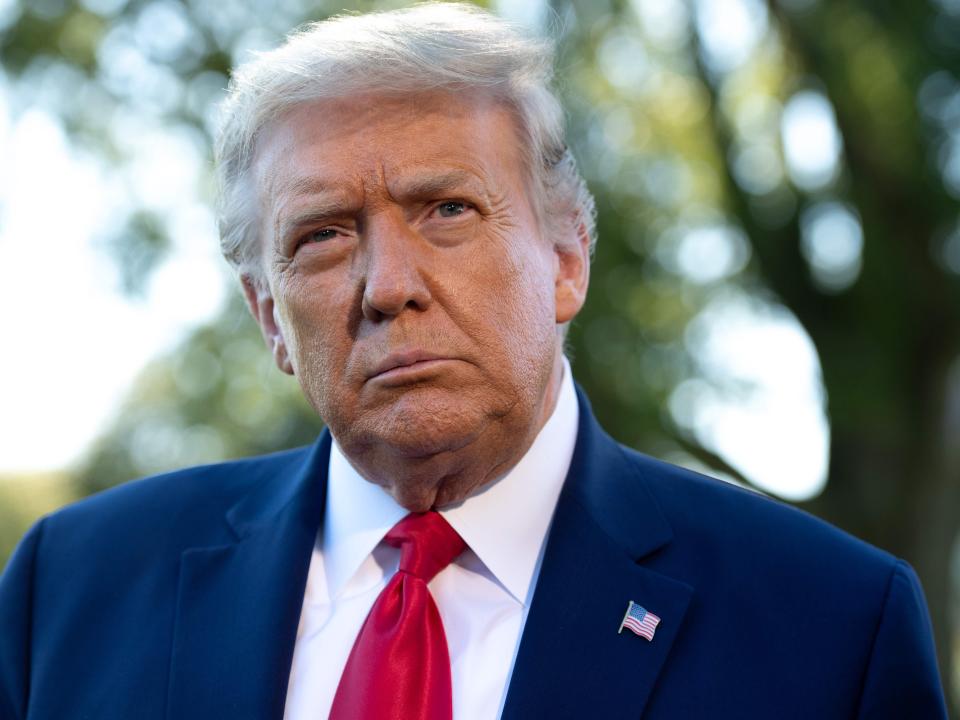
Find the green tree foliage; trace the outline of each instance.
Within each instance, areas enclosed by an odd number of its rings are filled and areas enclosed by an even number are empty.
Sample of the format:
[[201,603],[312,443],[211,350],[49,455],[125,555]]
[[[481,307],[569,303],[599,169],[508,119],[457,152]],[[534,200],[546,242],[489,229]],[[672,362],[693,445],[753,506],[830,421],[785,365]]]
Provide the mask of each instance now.
[[213,462],[226,458],[265,453],[312,442],[323,426],[314,411],[308,406],[294,380],[278,372],[262,340],[238,294],[215,322],[197,330],[168,357],[161,358],[144,370],[114,426],[93,449],[79,479],[86,493],[104,489],[129,479],[185,466]]
[[[592,296],[569,336],[575,371],[605,426],[628,444],[750,484],[756,481],[697,422],[678,411],[678,388],[708,388],[734,398],[751,394],[737,378],[718,377],[697,341],[696,327],[716,304],[734,300],[798,323],[816,346],[831,442],[828,484],[803,507],[912,562],[922,578],[931,607],[945,680],[960,698],[960,676],[953,672],[960,591],[951,588],[950,559],[960,528],[960,5],[953,0],[737,0],[552,0],[547,22],[561,39],[559,84],[570,111],[571,141],[598,199],[600,244],[592,270]],[[122,168],[126,153],[117,128],[154,124],[209,144],[212,105],[222,92],[230,66],[249,48],[273,46],[295,24],[329,15],[334,6],[290,0],[262,7],[258,2],[207,3],[195,0],[39,0],[10,6],[0,18],[0,62],[20,97],[59,115],[77,143]],[[310,441],[320,425],[291,380],[277,373],[237,295],[217,319],[145,370],[114,424],[93,450],[77,481],[86,492],[175,466],[267,451]],[[169,250],[168,225],[148,209],[133,207],[105,246],[114,249],[125,290],[134,294]],[[788,110],[816,102],[838,130],[836,158],[824,177],[804,176],[784,139]],[[746,9],[757,34],[727,52],[705,26],[711,6],[729,15],[733,4]],[[710,257],[690,242],[697,230],[722,252]],[[821,235],[826,221],[846,223],[847,239]],[[359,2],[351,10],[393,7],[400,3]]]

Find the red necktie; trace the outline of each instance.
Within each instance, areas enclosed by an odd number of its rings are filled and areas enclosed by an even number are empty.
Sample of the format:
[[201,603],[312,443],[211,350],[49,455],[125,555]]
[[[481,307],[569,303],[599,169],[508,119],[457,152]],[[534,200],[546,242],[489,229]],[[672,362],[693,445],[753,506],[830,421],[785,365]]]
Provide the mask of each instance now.
[[427,586],[428,582],[464,550],[465,543],[452,527],[435,511],[407,515],[384,536],[387,543],[401,549],[399,569],[376,600],[355,642],[336,692],[329,720],[450,720],[452,716],[451,668],[447,643],[440,615]]

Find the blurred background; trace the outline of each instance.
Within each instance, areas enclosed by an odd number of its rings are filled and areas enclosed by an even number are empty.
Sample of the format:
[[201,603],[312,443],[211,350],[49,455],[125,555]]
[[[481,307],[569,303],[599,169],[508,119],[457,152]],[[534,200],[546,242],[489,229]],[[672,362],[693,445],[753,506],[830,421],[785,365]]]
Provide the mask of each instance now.
[[[647,452],[792,502],[909,561],[922,578],[933,617],[944,681],[955,707],[960,701],[960,46],[960,0],[504,0],[486,4],[508,18],[559,39],[558,86],[568,108],[571,143],[598,200],[600,238],[588,304],[570,333],[573,367],[603,424],[620,440]],[[72,500],[146,473],[308,443],[320,428],[294,382],[275,370],[216,247],[210,141],[231,66],[277,44],[291,27],[341,11],[392,8],[402,3],[287,0],[0,0],[0,302],[4,327],[0,369],[0,566],[34,519]]]

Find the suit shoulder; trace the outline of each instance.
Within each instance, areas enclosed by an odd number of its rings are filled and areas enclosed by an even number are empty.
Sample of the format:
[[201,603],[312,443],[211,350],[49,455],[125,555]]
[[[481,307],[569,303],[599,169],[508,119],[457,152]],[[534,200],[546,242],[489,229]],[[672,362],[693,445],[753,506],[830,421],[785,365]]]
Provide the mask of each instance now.
[[889,553],[865,542],[805,511],[763,494],[649,457],[628,448],[622,448],[652,493],[678,538],[691,538],[701,547],[709,547],[751,560],[755,567],[781,564],[800,574],[806,568],[819,574],[848,574],[852,571],[858,578],[885,585],[893,572],[897,559]]
[[64,507],[44,519],[48,533],[52,530],[83,536],[89,534],[101,537],[123,537],[135,529],[137,534],[156,537],[156,533],[175,527],[212,527],[221,523],[224,513],[255,485],[281,474],[301,463],[310,447],[303,447],[272,454],[186,468],[130,481],[95,494]]

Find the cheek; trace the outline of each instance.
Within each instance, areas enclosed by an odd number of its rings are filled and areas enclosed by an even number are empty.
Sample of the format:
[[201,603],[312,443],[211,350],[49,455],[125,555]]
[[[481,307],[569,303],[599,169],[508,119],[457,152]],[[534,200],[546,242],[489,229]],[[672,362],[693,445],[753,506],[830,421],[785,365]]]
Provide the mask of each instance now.
[[[509,344],[508,352],[511,356],[523,360],[542,355],[545,344],[552,346],[555,333],[555,296],[550,257],[533,246],[522,252],[507,253],[492,269],[491,276],[486,285],[489,289],[483,304],[494,317],[503,341]],[[520,242],[535,243],[537,239],[525,238]]]
[[533,331],[543,329],[549,331],[553,331],[555,298],[554,285],[554,272],[551,253],[547,253],[540,248],[538,239],[529,238],[524,240],[524,251],[511,258],[510,271],[504,276],[512,284],[512,295],[518,299],[515,303],[521,313],[527,317],[530,323],[536,324],[529,329]]
[[314,400],[318,400],[317,391],[333,386],[329,381],[338,368],[342,369],[349,346],[347,340],[345,307],[318,283],[303,283],[290,287],[284,294],[284,301],[280,307],[281,323],[295,372],[301,384]]

